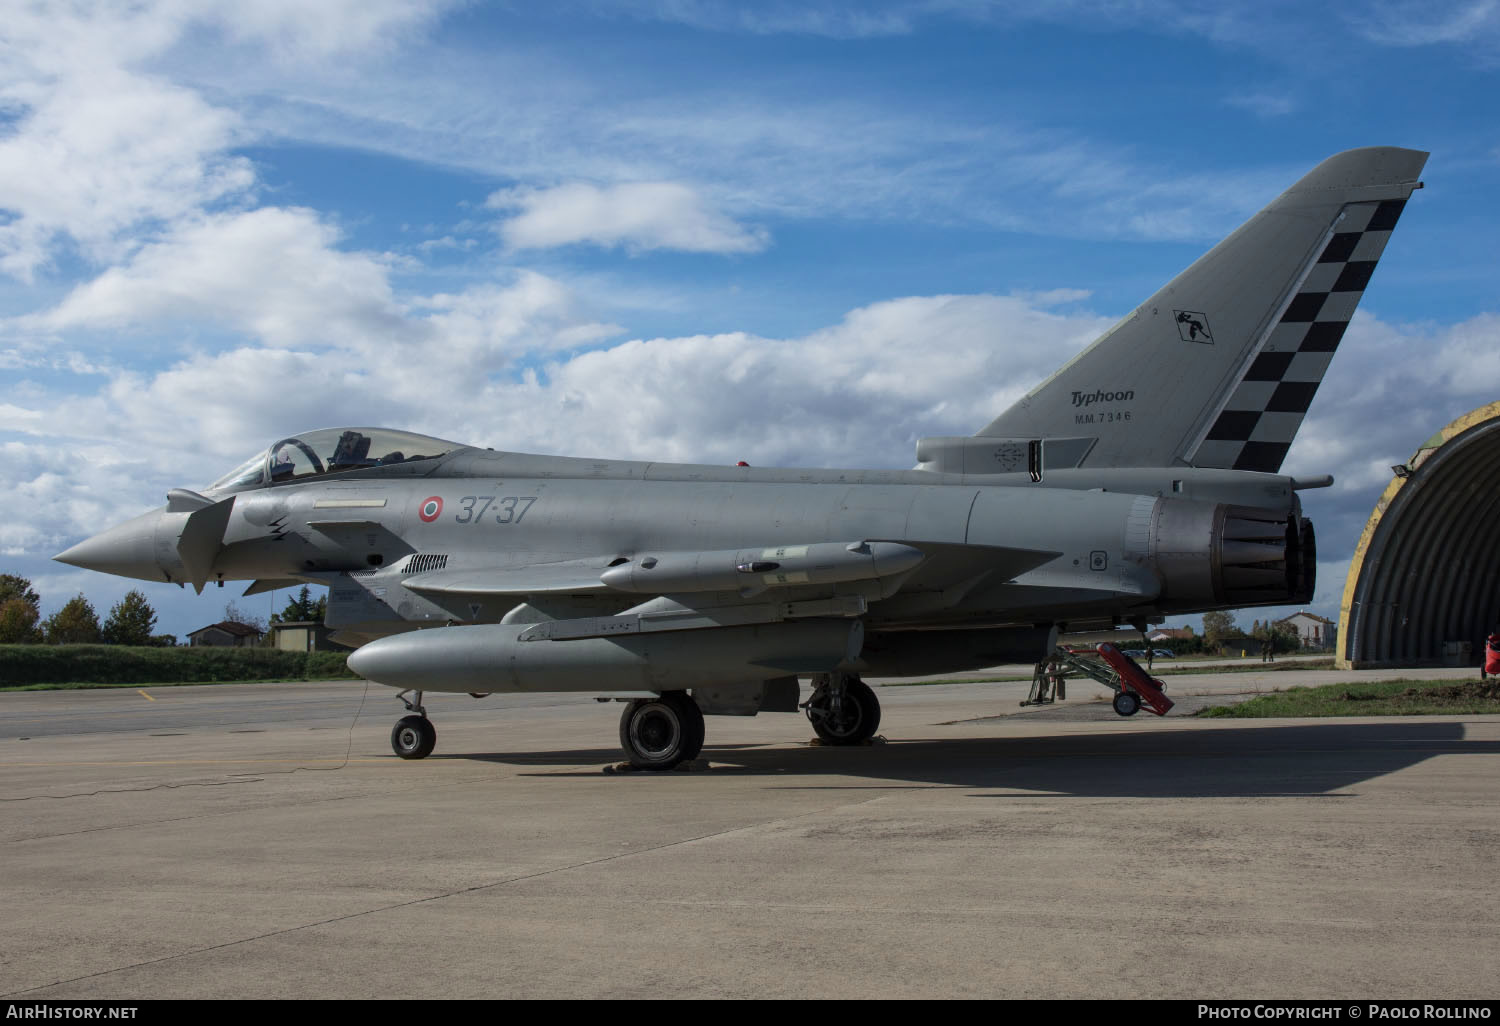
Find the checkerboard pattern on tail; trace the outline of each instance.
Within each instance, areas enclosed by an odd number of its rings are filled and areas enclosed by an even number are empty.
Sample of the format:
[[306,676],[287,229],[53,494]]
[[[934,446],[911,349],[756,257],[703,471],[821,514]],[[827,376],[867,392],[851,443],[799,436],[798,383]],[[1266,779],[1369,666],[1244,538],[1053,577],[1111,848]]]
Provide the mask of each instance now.
[[1210,429],[1194,458],[1195,465],[1274,473],[1279,469],[1407,201],[1392,200],[1348,205],[1318,260],[1314,263]]

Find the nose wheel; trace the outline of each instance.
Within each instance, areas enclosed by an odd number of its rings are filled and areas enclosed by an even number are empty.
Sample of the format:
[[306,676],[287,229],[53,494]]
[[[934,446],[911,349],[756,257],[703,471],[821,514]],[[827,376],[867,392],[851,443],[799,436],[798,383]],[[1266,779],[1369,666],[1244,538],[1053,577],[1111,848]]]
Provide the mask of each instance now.
[[[423,693],[403,691],[397,696],[411,715],[406,716],[397,722],[391,733],[391,742],[394,753],[402,759],[423,759],[434,750],[436,739],[436,729],[427,717],[422,702]],[[407,694],[414,695],[409,700]]]
[[391,734],[391,742],[394,753],[404,759],[423,759],[434,750],[436,739],[436,731],[430,720],[423,716],[412,715],[402,718],[394,727]]

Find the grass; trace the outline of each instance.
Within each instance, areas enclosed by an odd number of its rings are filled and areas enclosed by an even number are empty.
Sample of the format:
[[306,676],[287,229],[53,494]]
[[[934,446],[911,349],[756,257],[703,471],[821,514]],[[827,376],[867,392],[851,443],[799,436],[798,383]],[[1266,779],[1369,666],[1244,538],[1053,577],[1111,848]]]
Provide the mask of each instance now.
[[263,648],[114,646],[98,644],[60,645],[0,645],[0,690],[49,689],[61,685],[72,687],[103,686],[144,686],[323,679],[355,676],[346,667],[345,652],[294,652]]
[[[1209,665],[1179,665],[1167,666],[1159,659],[1150,674],[1155,677],[1191,674],[1270,672],[1304,670],[1328,670],[1334,668],[1334,660],[1330,657],[1297,662],[1289,661],[1279,661],[1275,663],[1249,662],[1244,663]],[[925,680],[901,680],[884,683],[883,687],[901,687],[958,684],[1017,682],[1030,682],[1033,678],[1029,675],[994,676],[974,678],[949,678]],[[1084,679],[1075,674],[1070,674],[1069,679]]]
[[1334,661],[1332,657],[1297,661],[1281,660],[1269,663],[1258,661],[1220,665],[1178,666],[1164,667],[1159,660],[1155,668],[1149,672],[1154,676],[1186,674],[1269,672],[1334,669]]
[[303,676],[254,679],[148,682],[55,682],[0,686],[0,693],[70,690],[126,689],[154,689],[196,686],[211,686],[227,684],[308,683],[323,683],[332,680],[362,681],[361,677],[351,676],[332,678],[325,677],[311,678]]
[[1500,713],[1500,683],[1494,680],[1461,682],[1400,679],[1390,681],[1325,685],[1314,687],[1296,687],[1257,697],[1241,703],[1211,707],[1198,712],[1198,716],[1251,718],[1391,715],[1440,715]]

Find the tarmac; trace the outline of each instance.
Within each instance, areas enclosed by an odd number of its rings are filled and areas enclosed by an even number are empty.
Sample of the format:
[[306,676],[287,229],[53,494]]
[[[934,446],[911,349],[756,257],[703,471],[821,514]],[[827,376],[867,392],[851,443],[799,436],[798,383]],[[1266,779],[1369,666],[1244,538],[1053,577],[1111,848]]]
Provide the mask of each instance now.
[[[348,682],[0,694],[0,845],[5,915],[0,918],[0,996],[7,998],[1019,998],[1494,999],[1500,943],[1500,716],[1243,720],[1192,718],[1194,708],[1296,683],[1400,674],[1296,670],[1167,677],[1173,714],[1115,717],[1100,686],[1070,681],[1067,702],[1023,710],[1028,682],[881,687],[883,743],[852,749],[813,746],[802,716],[710,717],[704,758],[690,771],[616,774],[618,705],[562,695],[427,696],[439,743],[432,757],[411,763],[392,756],[388,732],[402,711],[388,688]],[[1473,678],[1473,671],[1405,671],[1405,676]]]

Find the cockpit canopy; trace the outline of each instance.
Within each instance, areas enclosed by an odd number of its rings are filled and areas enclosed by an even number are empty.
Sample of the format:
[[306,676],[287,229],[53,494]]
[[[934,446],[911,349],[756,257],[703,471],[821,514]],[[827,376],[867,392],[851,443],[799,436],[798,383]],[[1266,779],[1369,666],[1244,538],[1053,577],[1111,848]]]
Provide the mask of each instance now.
[[239,491],[264,485],[435,459],[465,446],[461,444],[408,432],[377,428],[330,428],[310,431],[278,441],[209,486],[208,491]]

